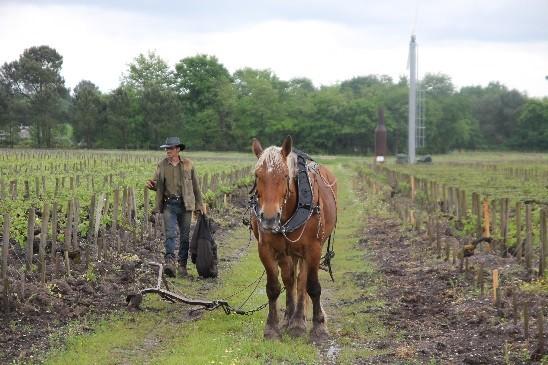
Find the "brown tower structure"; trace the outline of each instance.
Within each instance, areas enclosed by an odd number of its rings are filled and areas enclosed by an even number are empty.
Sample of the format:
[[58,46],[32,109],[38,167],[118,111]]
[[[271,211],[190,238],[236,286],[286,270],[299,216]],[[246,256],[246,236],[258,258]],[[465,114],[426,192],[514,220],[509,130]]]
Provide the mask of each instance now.
[[387,132],[384,121],[384,112],[383,108],[379,108],[378,114],[379,118],[378,124],[375,130],[375,162],[380,163],[384,162],[387,151]]

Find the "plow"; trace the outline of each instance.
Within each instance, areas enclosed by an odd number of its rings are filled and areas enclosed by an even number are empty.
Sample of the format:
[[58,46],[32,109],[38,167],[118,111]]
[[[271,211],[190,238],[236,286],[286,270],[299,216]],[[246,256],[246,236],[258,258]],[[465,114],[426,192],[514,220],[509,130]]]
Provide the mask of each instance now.
[[143,289],[136,293],[129,294],[126,298],[127,308],[130,311],[136,311],[140,309],[140,305],[145,294],[155,294],[159,295],[161,299],[171,303],[181,303],[189,305],[201,307],[200,309],[211,311],[221,307],[227,316],[231,314],[248,315],[265,308],[268,303],[265,303],[251,310],[243,310],[242,308],[247,302],[256,289],[260,281],[264,275],[264,273],[256,280],[245,288],[246,289],[252,285],[256,286],[244,302],[236,308],[232,307],[226,300],[208,300],[189,298],[177,292],[170,288],[170,284],[165,278],[163,274],[164,265],[156,262],[148,262],[149,266],[158,268],[158,270],[156,286]]
[[170,285],[163,275],[164,264],[154,262],[148,262],[149,266],[158,268],[157,283],[155,287],[151,287],[140,290],[138,293],[129,294],[126,298],[127,306],[129,311],[135,311],[139,309],[144,295],[152,293],[153,294],[157,294],[164,300],[173,303],[182,303],[202,307],[207,310],[213,310],[220,307],[224,309],[225,313],[228,314],[238,311],[229,306],[228,302],[221,300],[207,300],[188,298],[171,290]]

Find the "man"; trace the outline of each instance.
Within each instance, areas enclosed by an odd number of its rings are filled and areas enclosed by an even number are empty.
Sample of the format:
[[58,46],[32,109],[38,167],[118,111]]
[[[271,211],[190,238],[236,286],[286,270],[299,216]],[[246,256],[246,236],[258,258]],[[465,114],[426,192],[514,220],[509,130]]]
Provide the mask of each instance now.
[[186,158],[181,159],[179,153],[186,148],[177,137],[168,137],[164,145],[160,146],[166,150],[166,158],[159,162],[153,178],[146,183],[146,187],[156,191],[156,201],[155,210],[163,214],[165,230],[165,267],[164,272],[167,276],[175,277],[175,254],[177,230],[178,225],[180,236],[180,245],[178,255],[180,277],[188,276],[187,265],[189,247],[190,225],[193,210],[197,214],[201,214],[203,207],[201,195],[195,170],[191,160]]

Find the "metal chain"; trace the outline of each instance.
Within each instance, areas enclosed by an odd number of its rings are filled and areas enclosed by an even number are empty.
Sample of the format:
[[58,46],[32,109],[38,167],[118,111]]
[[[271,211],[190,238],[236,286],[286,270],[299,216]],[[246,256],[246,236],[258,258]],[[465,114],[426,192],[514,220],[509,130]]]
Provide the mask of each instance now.
[[[251,297],[256,291],[260,283],[266,272],[264,269],[262,273],[259,277],[249,284],[243,287],[239,290],[219,301],[214,301],[214,305],[208,307],[200,308],[195,309],[190,312],[194,312],[201,310],[206,310],[211,311],[220,308],[222,308],[227,315],[233,313],[241,315],[250,315],[265,308],[268,304],[268,302],[262,304],[255,308],[246,311],[242,310],[243,306],[248,302]],[[242,293],[255,284],[255,286],[251,292],[243,302],[236,308],[232,307],[227,301],[227,300],[236,296]],[[184,295],[184,293],[177,288],[177,284],[173,281],[169,281],[173,289],[173,291],[179,294]],[[252,241],[251,237],[251,228],[247,247],[248,249]],[[283,287],[281,293],[286,289]]]
[[[264,269],[263,272],[257,279],[246,286],[244,287],[240,290],[224,298],[226,300],[230,299],[240,294],[245,290],[254,285],[258,286],[259,283],[264,276],[266,272]],[[256,289],[255,287],[254,292]]]

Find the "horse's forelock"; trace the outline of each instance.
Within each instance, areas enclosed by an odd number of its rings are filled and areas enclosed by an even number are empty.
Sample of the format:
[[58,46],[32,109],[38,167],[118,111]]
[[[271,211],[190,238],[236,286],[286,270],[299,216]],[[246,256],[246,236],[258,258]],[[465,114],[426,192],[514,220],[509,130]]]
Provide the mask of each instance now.
[[[277,170],[281,169],[284,163],[283,158],[280,147],[274,146],[270,146],[263,151],[256,164],[255,170],[259,169],[265,163],[268,171]],[[289,172],[289,177],[294,177],[296,173],[297,158],[295,153],[291,152],[287,157],[287,165]]]

